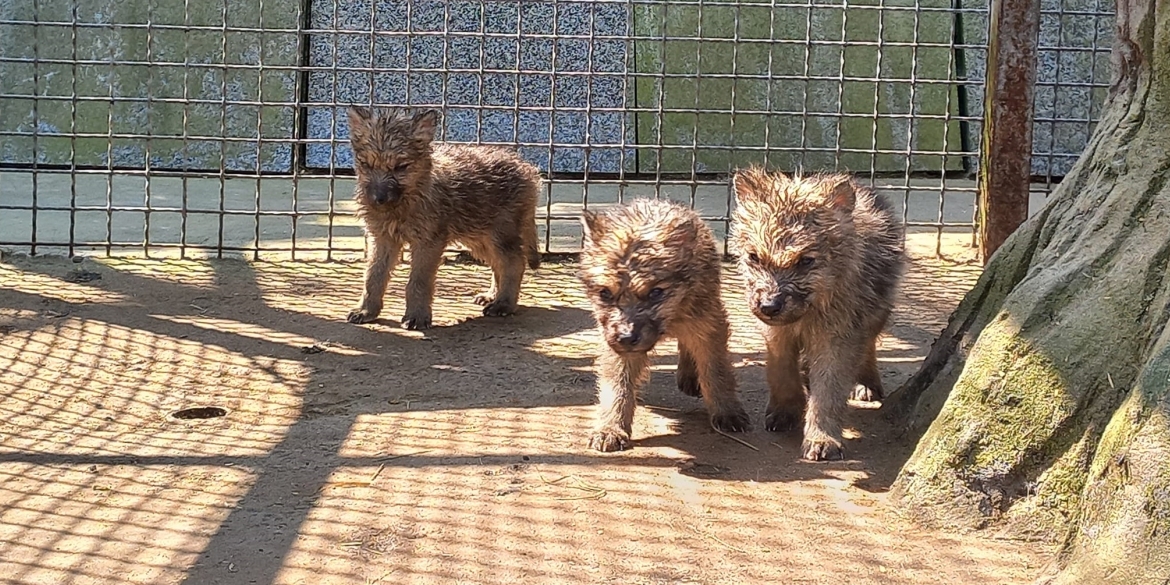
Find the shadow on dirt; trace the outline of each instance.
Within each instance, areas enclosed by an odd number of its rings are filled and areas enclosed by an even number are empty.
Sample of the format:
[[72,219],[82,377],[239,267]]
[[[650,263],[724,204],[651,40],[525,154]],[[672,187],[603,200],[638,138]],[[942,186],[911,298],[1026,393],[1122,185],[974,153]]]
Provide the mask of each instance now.
[[[125,266],[84,263],[85,281],[70,276],[80,269],[67,262],[16,260],[17,269],[122,299],[111,303],[66,302],[46,293],[0,290],[0,306],[42,321],[65,317],[99,320],[132,330],[223,348],[241,355],[300,362],[309,373],[303,387],[299,415],[271,450],[259,457],[173,455],[65,454],[26,452],[0,452],[0,461],[46,465],[241,465],[255,470],[256,480],[222,521],[184,583],[274,582],[314,505],[280,506],[296,494],[319,494],[339,466],[454,467],[469,465],[555,464],[678,467],[679,473],[700,479],[769,482],[787,482],[829,477],[836,471],[864,471],[867,479],[854,484],[871,491],[885,490],[910,450],[887,440],[875,411],[853,411],[850,426],[864,429],[848,445],[851,461],[816,464],[799,462],[799,436],[763,432],[764,388],[761,352],[736,353],[742,395],[755,429],[741,437],[752,448],[712,432],[701,402],[676,391],[673,374],[674,356],[662,355],[639,408],[656,415],[671,432],[646,435],[646,429],[635,426],[635,452],[669,447],[683,456],[600,454],[584,449],[589,427],[577,416],[564,418],[567,433],[550,441],[550,450],[500,454],[433,455],[424,453],[371,457],[343,455],[343,446],[360,418],[393,412],[590,407],[594,402],[592,363],[593,322],[580,295],[563,289],[569,280],[541,269],[526,279],[521,312],[508,319],[481,318],[469,299],[477,290],[461,275],[442,274],[434,312],[462,315],[424,333],[404,332],[397,325],[404,272],[397,274],[383,316],[389,325],[355,326],[344,320],[360,289],[360,271],[351,266],[284,266],[257,267],[238,261],[204,262],[211,274],[185,273],[188,264],[176,263],[170,279],[154,278]],[[220,566],[244,541],[268,551],[243,573],[225,576]],[[287,530],[265,533],[253,525],[253,518],[279,507]],[[883,352],[881,358],[910,359],[924,350],[907,346]],[[576,445],[554,444],[569,436]],[[484,273],[473,274],[482,287]]]

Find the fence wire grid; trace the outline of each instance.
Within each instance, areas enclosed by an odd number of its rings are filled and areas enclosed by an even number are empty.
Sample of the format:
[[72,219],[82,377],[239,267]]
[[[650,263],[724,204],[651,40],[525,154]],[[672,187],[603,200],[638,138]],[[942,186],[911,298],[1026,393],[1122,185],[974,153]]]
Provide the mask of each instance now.
[[[364,242],[351,199],[353,181],[344,108],[350,104],[433,107],[442,111],[441,140],[514,146],[547,174],[537,219],[545,252],[573,252],[580,248],[579,210],[642,196],[672,198],[698,209],[719,235],[725,234],[733,201],[727,178],[735,168],[755,162],[790,172],[849,171],[896,202],[909,237],[926,237],[939,253],[947,236],[970,242],[974,230],[975,192],[988,30],[988,0],[625,1],[483,1],[299,0],[293,5],[266,0],[0,0],[0,248],[33,254],[242,255],[253,258],[340,259],[363,254]],[[1046,0],[1043,6],[1033,165],[1039,199],[1069,169],[1088,139],[1107,91],[1113,8],[1107,0]]]

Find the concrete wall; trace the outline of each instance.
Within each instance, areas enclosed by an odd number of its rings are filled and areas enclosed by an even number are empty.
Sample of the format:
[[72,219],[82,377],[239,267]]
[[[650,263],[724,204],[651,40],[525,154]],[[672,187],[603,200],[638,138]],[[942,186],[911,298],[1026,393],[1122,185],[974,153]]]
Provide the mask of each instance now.
[[[948,46],[956,23],[951,0],[884,0],[852,0],[845,20],[839,0],[814,1],[813,6],[779,8],[745,0],[739,8],[682,1],[664,7],[621,3],[484,2],[308,0],[312,29],[337,31],[308,35],[308,65],[321,68],[308,74],[306,128],[309,139],[345,141],[344,115],[329,103],[396,103],[447,107],[447,139],[563,144],[557,147],[525,146],[524,154],[544,168],[562,171],[720,171],[764,157],[781,167],[832,168],[838,154],[845,170],[890,172],[961,168],[961,135],[976,148],[979,124],[959,124],[960,94],[950,79],[966,73],[970,108],[979,114],[986,38],[986,1],[964,0],[960,27],[967,45],[962,72]],[[0,92],[11,95],[80,96],[75,108],[69,100],[0,98],[0,131],[38,132],[38,137],[0,135],[0,161],[83,165],[286,172],[292,167],[296,90],[296,66],[298,10],[285,2],[189,0],[185,14],[183,0],[37,0],[0,0],[0,19],[152,25],[152,29],[0,24],[0,55],[6,58],[78,61],[74,64],[0,62]],[[1042,50],[1037,115],[1035,171],[1064,173],[1083,147],[1104,94],[1097,88],[1052,85],[1108,80],[1107,53]],[[1046,0],[1041,45],[1080,48],[1109,47],[1112,19],[1082,13],[1103,10],[1099,0]],[[345,143],[308,145],[306,164],[317,167],[348,166],[352,157]],[[220,32],[226,14],[229,26],[286,29],[268,32]],[[444,31],[501,33],[490,37],[411,34]],[[883,81],[838,81],[842,68],[847,77],[878,77]],[[363,72],[370,64],[412,72]],[[522,74],[485,72],[481,69],[522,69]],[[806,36],[828,42],[804,49]],[[668,112],[697,107],[708,113]],[[371,19],[379,34],[370,42]],[[261,63],[267,68],[230,68]],[[190,32],[164,27],[195,26]],[[71,140],[69,133],[93,134]],[[664,72],[668,79],[644,76]]]

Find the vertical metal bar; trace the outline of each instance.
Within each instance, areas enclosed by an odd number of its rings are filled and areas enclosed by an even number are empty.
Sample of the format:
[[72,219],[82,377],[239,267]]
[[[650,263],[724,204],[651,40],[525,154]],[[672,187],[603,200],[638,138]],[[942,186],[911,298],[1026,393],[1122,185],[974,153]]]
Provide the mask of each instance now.
[[[448,97],[451,41],[450,21],[451,15],[449,2],[443,2],[442,44],[443,43],[441,62],[440,85],[441,112],[440,127],[436,129],[436,135],[440,141],[447,141],[447,128],[449,124],[449,101]],[[476,144],[482,144],[482,124],[476,128]],[[482,95],[476,99],[481,106],[478,110],[482,111]]]
[[[112,241],[113,193],[114,161],[113,149],[114,135],[114,115],[116,71],[116,56],[115,51],[117,43],[109,42],[108,100],[107,123],[106,161],[105,236],[105,255],[109,257],[112,253]],[[117,29],[111,24],[107,29],[110,35],[114,35]]]
[[[516,2],[514,50],[515,49],[514,61],[516,71],[513,78],[513,94],[512,98],[513,118],[513,139],[515,148],[520,152],[521,122],[521,86],[524,78],[521,73],[522,53],[522,37],[523,3]],[[545,221],[546,228],[544,248],[546,252],[550,250],[550,232],[547,228],[551,221],[546,216]],[[547,181],[542,186],[548,196],[551,197],[551,191]],[[486,28],[486,19],[480,24]],[[551,173],[547,173],[550,179]],[[483,62],[481,58],[481,66]]]
[[154,78],[153,51],[153,2],[147,1],[146,33],[146,60],[147,64],[146,103],[146,115],[147,121],[143,152],[144,173],[143,177],[144,196],[143,233],[142,248],[144,257],[150,258],[150,231],[152,204],[152,186],[151,182],[152,172],[152,137],[154,133],[152,100]]
[[[1063,2],[1056,3],[1057,28],[1056,36],[1058,47],[1051,50],[1055,57],[1055,69],[1053,79],[1052,95],[1053,97],[1051,119],[1047,124],[1049,128],[1047,162],[1044,177],[1044,186],[1046,194],[1050,194],[1053,188],[1054,163],[1058,158],[1055,154],[1057,144],[1056,139],[1057,132],[1058,106],[1060,98],[1062,75],[1062,51],[1060,46],[1064,39],[1064,6]],[[1039,60],[1039,54],[1037,54],[1037,63]]]
[[377,104],[376,87],[376,76],[375,69],[376,65],[377,43],[377,34],[376,36],[377,25],[376,18],[378,1],[374,1],[370,3],[369,26],[369,40],[368,44],[369,56],[369,61],[368,65],[369,69],[366,73],[368,84],[369,103],[372,107]]
[[[336,190],[338,146],[337,132],[339,101],[338,95],[339,55],[338,47],[340,43],[338,2],[332,2],[332,35],[330,69],[331,89],[327,103],[321,105],[329,111],[328,174],[329,178],[327,192],[327,232],[326,236],[327,260],[332,260],[332,252],[334,247],[333,234],[333,222],[334,202]],[[363,249],[369,245],[363,237]],[[411,3],[407,2],[408,16]],[[406,56],[409,60],[409,45]],[[409,81],[406,89],[409,93]]]
[[[736,110],[739,70],[740,25],[742,14],[740,1],[736,0],[733,8],[735,16],[733,26],[732,57],[731,69],[732,75],[729,128],[730,139],[733,148],[736,144]],[[731,220],[733,189],[730,178],[736,164],[735,159],[735,150],[728,153],[728,161],[727,174],[729,178],[727,182],[724,215],[722,222],[724,226],[723,251],[724,256],[729,253],[729,236],[731,228]],[[767,118],[764,125],[768,124]]]
[[698,183],[697,170],[699,163],[698,153],[699,149],[699,129],[701,125],[701,104],[702,66],[703,28],[703,20],[704,4],[703,0],[697,0],[696,4],[697,10],[697,22],[695,46],[695,73],[693,81],[694,87],[694,112],[692,132],[690,175],[690,186],[689,207],[693,209],[696,207],[696,199]]
[[264,94],[264,61],[266,41],[264,17],[264,0],[257,0],[258,24],[260,32],[256,33],[258,37],[257,80],[257,100],[259,104],[256,109],[257,116],[255,129],[256,133],[256,143],[255,148],[256,158],[254,166],[255,177],[254,188],[254,203],[255,217],[254,221],[253,260],[259,260],[262,234],[261,225],[261,216],[262,203],[261,199],[262,187],[263,159],[263,116],[265,99]]
[[521,4],[517,2],[516,9],[516,35],[514,41],[514,45],[515,53],[514,57],[516,70],[514,74],[512,103],[513,109],[513,136],[516,148],[519,149],[520,138],[521,94],[521,87],[523,79],[520,72],[522,59],[522,27],[521,23],[522,17]]
[[803,93],[801,111],[800,154],[795,171],[796,175],[803,175],[806,162],[808,143],[808,136],[809,100],[811,93],[811,65],[813,41],[812,37],[814,4],[810,1],[805,5],[806,15],[804,49],[804,59],[802,72],[803,82],[802,87]]
[[774,98],[774,54],[777,46],[776,41],[776,17],[777,5],[775,0],[771,0],[769,7],[769,37],[770,43],[768,47],[765,82],[767,86],[765,96],[765,112],[770,113],[764,119],[764,148],[763,163],[766,168],[771,168],[772,140],[771,132],[772,118],[770,114],[773,110]]
[[987,75],[985,86],[985,112],[980,157],[979,203],[980,211],[980,245],[985,264],[1003,243],[1027,218],[1033,135],[1034,92],[1037,73],[1037,52],[1040,18],[1040,0],[991,0],[990,27]]
[[660,198],[663,184],[664,147],[665,125],[665,91],[667,68],[668,40],[668,12],[670,4],[665,1],[659,4],[660,10],[659,32],[661,41],[659,55],[659,68],[657,82],[657,94],[655,102],[655,157],[654,194],[655,198]]
[[479,49],[476,72],[477,92],[477,101],[480,106],[476,110],[477,137],[482,138],[482,130],[484,126],[484,110],[483,106],[485,101],[485,70],[487,38],[486,33],[486,2],[479,2],[478,32],[479,36],[477,40]]
[[228,63],[228,12],[230,0],[222,0],[221,17],[222,26],[221,31],[221,48],[222,68],[220,90],[220,141],[219,196],[217,242],[216,258],[222,258],[224,251],[224,228],[226,212],[225,208],[226,198],[227,136],[227,116],[228,84],[227,80],[229,72]]
[[[412,94],[413,80],[412,68],[413,54],[413,13],[412,9],[414,2],[408,1],[406,4],[406,22],[407,40],[405,70],[406,81],[405,88],[405,103],[409,105],[413,104]],[[400,252],[400,259],[404,256],[405,252]],[[413,254],[413,250],[409,253]]]
[[[1091,43],[1090,66],[1088,81],[1089,86],[1088,95],[1089,106],[1086,118],[1085,125],[1086,137],[1091,135],[1093,127],[1093,122],[1095,118],[1094,113],[1093,89],[1096,83],[1097,61],[1097,57],[1100,50],[1100,27],[1098,22],[1094,22],[1094,31]],[[1101,0],[1097,0],[1094,4],[1094,17],[1095,21],[1099,21],[1101,17]]]
[[[878,131],[881,114],[880,107],[881,102],[882,70],[884,51],[884,32],[885,0],[879,0],[877,12],[878,19],[877,28],[876,48],[877,52],[874,76],[873,110],[872,109],[871,132],[870,177],[871,186],[876,186],[879,150]],[[912,132],[913,124],[909,124],[907,132]]]
[[[942,227],[945,217],[945,208],[948,193],[947,174],[947,166],[950,155],[950,125],[952,121],[951,111],[952,103],[952,86],[957,94],[961,89],[961,79],[958,72],[957,58],[960,52],[956,47],[955,37],[960,33],[956,29],[962,25],[958,13],[953,11],[951,19],[952,33],[948,52],[947,73],[947,87],[943,117],[942,142],[942,152],[940,160],[940,192],[937,209],[936,222],[938,224],[935,251],[935,257],[942,257]],[[966,159],[965,155],[961,155],[959,159]],[[964,115],[961,110],[959,114]]]
[[838,85],[837,92],[837,104],[835,126],[836,130],[834,144],[834,170],[841,171],[841,163],[844,114],[843,107],[845,99],[845,59],[847,43],[847,28],[849,4],[849,0],[842,0],[841,15],[841,25],[839,67],[836,80]]
[[522,4],[518,2],[516,6],[516,35],[514,40],[515,58],[515,65],[516,71],[514,75],[512,103],[513,111],[513,137],[516,149],[520,150],[521,106],[521,87],[523,80],[521,73],[522,53]]
[[78,67],[78,13],[77,4],[72,4],[70,12],[70,42],[71,46],[70,87],[70,153],[69,157],[70,177],[69,232],[69,240],[68,253],[70,257],[75,257],[76,233],[77,195],[77,117],[78,95],[77,87]]
[[[909,113],[911,121],[915,120],[917,91],[919,83],[917,76],[919,68],[919,50],[921,30],[921,11],[916,9],[913,13],[913,26],[911,56],[911,70],[909,86]],[[910,204],[911,178],[913,168],[914,150],[914,139],[913,124],[907,130],[904,170],[903,195],[903,226],[907,223]],[[941,228],[937,228],[936,237],[936,246],[941,240]]]
[[[190,33],[190,0],[184,0],[183,17],[184,26],[189,29],[184,31],[183,93],[182,114],[182,143],[181,152],[182,167],[185,172],[190,166],[189,139],[190,131],[189,127],[190,115]],[[183,172],[181,179],[180,208],[180,231],[179,254],[182,259],[186,259],[187,243],[189,184],[189,173]]]
[[40,55],[39,47],[40,19],[40,0],[33,0],[33,86],[32,115],[33,119],[32,134],[32,155],[31,166],[32,172],[31,195],[32,199],[30,243],[30,255],[36,255],[38,245],[38,218],[40,173],[39,172],[40,147],[39,142],[39,129],[40,125],[39,98],[41,94]]
[[[968,100],[968,94],[967,90],[969,81],[966,63],[966,44],[964,28],[965,27],[964,10],[962,0],[952,0],[952,12],[953,16],[951,41],[955,75],[958,85],[956,94],[958,113],[960,117],[967,117],[972,115]],[[972,171],[971,157],[967,153],[972,151],[970,122],[962,118],[959,123],[960,131],[960,147],[964,154],[961,158],[964,171]]]
[[[413,35],[413,20],[412,10],[414,2],[408,1],[406,4],[406,37],[405,74],[406,78],[405,91],[405,104],[409,105],[413,104],[412,96],[413,79],[411,70],[413,65],[413,41],[415,37]],[[336,26],[336,5],[334,13]]]
[[[626,3],[624,8],[626,15],[622,41],[624,45],[623,58],[624,62],[620,85],[621,96],[626,108],[620,114],[619,158],[617,197],[619,204],[624,203],[627,184],[627,137],[630,127],[631,114],[627,113],[630,105],[639,108],[636,78],[631,78],[630,73],[637,72],[636,49],[636,42],[633,38],[636,32],[636,12],[633,3]],[[641,113],[632,114],[634,132],[637,132],[637,118]],[[635,175],[639,172],[637,165],[637,150],[635,149],[634,157]],[[636,138],[633,145],[637,146]]]
[[555,154],[557,111],[557,62],[559,55],[558,47],[559,21],[559,2],[555,0],[552,3],[553,12],[552,19],[552,48],[550,72],[550,81],[548,142],[549,146],[547,155],[548,173],[545,219],[546,233],[545,232],[546,248],[551,248],[551,224],[553,193],[557,180],[555,169]]
[[[970,114],[978,117],[979,139],[979,150],[973,158],[972,164],[976,174],[976,199],[972,209],[971,222],[971,248],[979,249],[980,233],[980,219],[982,215],[978,192],[981,179],[978,173],[982,163],[982,139],[984,127],[987,122],[985,115],[985,107],[988,96],[982,95],[983,100],[979,105],[977,113],[969,108],[974,107],[968,104]],[[988,44],[982,45],[984,65],[982,85],[986,85],[989,59]],[[989,38],[990,32],[990,14],[988,9],[982,22],[984,27],[983,38]]]
[[582,209],[587,207],[591,176],[591,167],[590,163],[591,153],[591,133],[593,118],[592,110],[593,96],[592,90],[594,73],[593,60],[593,51],[595,43],[595,13],[597,4],[585,6],[589,13],[588,22],[588,36],[586,52],[586,68],[589,74],[585,84],[585,118],[583,158],[582,203]]
[[[301,211],[299,206],[300,188],[300,178],[305,168],[308,144],[307,110],[309,99],[309,73],[306,68],[311,64],[311,59],[308,32],[312,27],[310,12],[312,0],[297,0],[296,29],[297,56],[294,85],[293,126],[293,143],[290,157],[292,189],[291,247],[290,256],[293,261],[297,260],[298,229]],[[326,259],[331,258],[332,246],[327,246]]]

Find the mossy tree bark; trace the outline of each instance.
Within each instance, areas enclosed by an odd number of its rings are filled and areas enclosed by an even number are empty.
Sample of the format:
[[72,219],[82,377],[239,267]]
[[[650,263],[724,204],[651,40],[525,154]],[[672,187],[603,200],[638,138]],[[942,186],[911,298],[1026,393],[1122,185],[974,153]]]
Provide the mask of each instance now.
[[1162,584],[1170,580],[1170,331],[1165,327],[1170,316],[1170,184],[1170,0],[1118,0],[1114,85],[1095,134],[1075,167],[1053,194],[1044,210],[1025,223],[992,258],[978,283],[959,306],[919,372],[888,400],[887,409],[920,442],[894,483],[894,496],[925,521],[939,524],[977,528],[992,526],[1011,535],[1060,541],[1060,554],[1040,579],[1051,584]]

